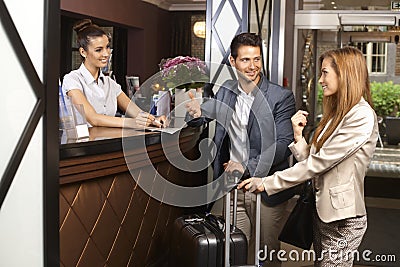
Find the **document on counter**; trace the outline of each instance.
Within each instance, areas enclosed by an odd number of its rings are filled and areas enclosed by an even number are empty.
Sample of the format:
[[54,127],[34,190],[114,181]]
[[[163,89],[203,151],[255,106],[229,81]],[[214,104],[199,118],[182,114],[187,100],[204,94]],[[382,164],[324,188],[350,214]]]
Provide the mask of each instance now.
[[146,126],[145,131],[153,131],[151,132],[157,131],[166,133],[171,134],[173,134],[178,131],[182,129],[182,128],[167,127],[165,128],[151,127],[147,127]]

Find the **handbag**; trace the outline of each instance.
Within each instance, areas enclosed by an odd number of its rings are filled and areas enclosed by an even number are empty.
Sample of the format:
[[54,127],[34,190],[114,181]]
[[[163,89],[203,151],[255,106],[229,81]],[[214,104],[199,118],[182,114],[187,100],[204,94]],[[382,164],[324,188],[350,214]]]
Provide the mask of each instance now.
[[307,180],[304,184],[299,198],[294,208],[290,214],[278,238],[281,241],[295,246],[307,250],[309,250],[313,241],[313,213],[315,209],[315,201],[312,184],[311,180]]

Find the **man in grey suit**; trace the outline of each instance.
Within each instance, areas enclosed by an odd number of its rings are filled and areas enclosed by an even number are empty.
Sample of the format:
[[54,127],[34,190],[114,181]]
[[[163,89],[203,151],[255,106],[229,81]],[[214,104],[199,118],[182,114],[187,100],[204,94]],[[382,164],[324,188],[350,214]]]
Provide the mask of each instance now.
[[[293,131],[290,119],[295,112],[295,100],[291,91],[268,81],[262,73],[261,39],[258,35],[250,33],[241,33],[232,40],[230,62],[232,67],[236,69],[238,80],[229,80],[223,83],[213,99],[206,101],[201,105],[194,99],[186,104],[187,111],[192,118],[188,124],[192,126],[200,125],[208,121],[215,119],[217,123],[214,138],[216,155],[213,161],[213,169],[214,179],[220,178],[225,173],[231,174],[235,169],[243,173],[243,178],[272,174],[276,171],[285,169],[289,167],[288,157],[291,155],[288,146],[293,140]],[[294,189],[288,189],[269,198],[266,194],[262,195],[260,248],[264,249],[267,245],[268,251],[281,249],[278,236],[287,216],[286,208],[287,202],[294,194]],[[250,246],[254,245],[252,230],[252,225],[255,225],[255,195],[238,191],[238,212],[237,225],[247,236]],[[278,266],[281,264],[275,261],[268,266]],[[248,251],[253,251],[250,247]]]

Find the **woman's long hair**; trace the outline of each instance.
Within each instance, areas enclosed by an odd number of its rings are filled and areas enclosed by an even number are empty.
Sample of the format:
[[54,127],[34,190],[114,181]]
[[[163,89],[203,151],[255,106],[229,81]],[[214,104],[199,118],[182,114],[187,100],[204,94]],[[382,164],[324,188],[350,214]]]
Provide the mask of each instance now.
[[[321,70],[322,63],[324,59],[331,59],[331,66],[337,75],[338,77],[338,89],[336,94],[329,96],[323,98],[323,115],[314,135],[312,142],[316,148],[317,153],[324,143],[337,127],[345,115],[364,97],[367,102],[372,106],[372,102],[370,90],[370,84],[367,66],[363,55],[360,50],[352,47],[345,47],[327,51],[322,54],[319,59],[319,66]],[[323,134],[318,140],[318,138],[322,131],[329,121],[331,121],[325,132]]]

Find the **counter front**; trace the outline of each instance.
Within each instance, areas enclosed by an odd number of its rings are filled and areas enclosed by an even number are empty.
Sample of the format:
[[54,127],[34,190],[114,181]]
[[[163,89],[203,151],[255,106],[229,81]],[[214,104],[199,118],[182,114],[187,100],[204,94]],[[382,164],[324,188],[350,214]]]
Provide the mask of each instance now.
[[[90,131],[90,138],[82,142],[62,142],[60,149],[60,266],[163,266],[168,256],[169,235],[173,221],[182,214],[199,210],[203,207],[185,208],[169,205],[153,198],[137,184],[138,178],[157,187],[155,180],[156,172],[172,183],[187,186],[198,186],[207,183],[207,171],[193,172],[184,171],[175,167],[167,160],[164,151],[167,146],[169,156],[182,152],[187,159],[194,160],[200,156],[197,147],[203,128],[186,128],[177,134],[176,142],[161,143],[161,134],[157,132],[148,132],[115,128],[93,127]],[[138,145],[127,149],[123,146],[123,138],[131,143],[138,143]]]

